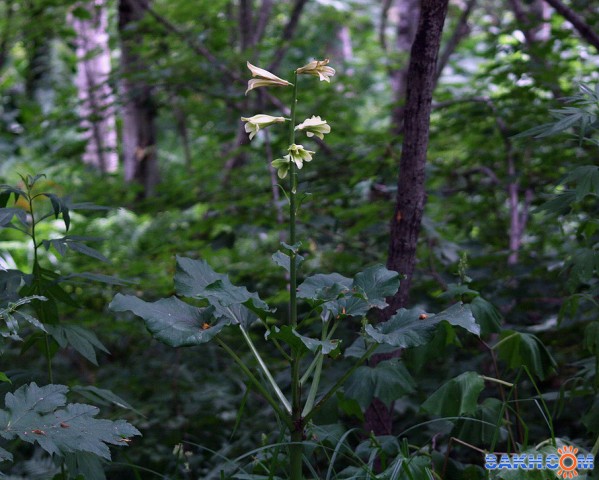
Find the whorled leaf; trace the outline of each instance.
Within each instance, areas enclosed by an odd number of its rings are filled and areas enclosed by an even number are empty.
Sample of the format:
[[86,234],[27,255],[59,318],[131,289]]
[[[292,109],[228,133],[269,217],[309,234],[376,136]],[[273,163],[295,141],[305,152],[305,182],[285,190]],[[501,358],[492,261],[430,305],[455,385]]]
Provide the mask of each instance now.
[[244,287],[239,287],[232,284],[227,275],[215,272],[206,261],[177,256],[177,268],[175,276],[175,286],[177,293],[184,296],[208,300],[214,306],[220,305],[224,307],[239,304],[243,304],[258,313],[274,311],[255,293],[251,293]]
[[375,265],[357,274],[353,280],[336,273],[326,275],[318,274],[308,278],[298,287],[298,298],[304,298],[321,307],[325,313],[329,313],[333,316],[343,315],[352,316],[364,316],[372,308],[382,309],[387,306],[385,298],[394,295],[399,287],[399,274],[380,265]]
[[427,314],[419,309],[401,309],[388,321],[375,326],[367,325],[365,329],[366,334],[378,343],[383,343],[400,348],[407,348],[420,346],[429,342],[432,338],[439,323],[445,321],[454,326],[459,326],[476,335],[480,335],[480,327],[476,322],[468,305],[457,303],[437,314]]
[[0,411],[0,436],[7,440],[19,439],[28,443],[38,443],[48,454],[60,456],[74,452],[86,452],[110,460],[109,444],[123,446],[127,445],[130,437],[141,435],[139,431],[124,420],[113,421],[93,418],[99,413],[98,407],[82,404],[66,404],[68,388],[62,385],[50,385],[39,387],[34,383],[20,387],[13,393],[8,393],[5,397],[5,409]]
[[192,306],[174,297],[159,300],[155,302],[146,302],[134,296],[117,294],[109,306],[111,310],[119,312],[130,311],[143,319],[148,329],[156,339],[172,347],[192,346],[207,343],[225,327],[233,322],[229,318],[222,317],[215,322],[215,307],[200,308]]
[[306,353],[309,351],[315,353],[321,348],[323,354],[335,357],[340,354],[340,347],[341,341],[335,339],[324,341],[304,336],[300,334],[290,326],[284,325],[280,328],[275,326],[265,334],[265,339],[271,338],[285,342],[291,349],[301,354]]

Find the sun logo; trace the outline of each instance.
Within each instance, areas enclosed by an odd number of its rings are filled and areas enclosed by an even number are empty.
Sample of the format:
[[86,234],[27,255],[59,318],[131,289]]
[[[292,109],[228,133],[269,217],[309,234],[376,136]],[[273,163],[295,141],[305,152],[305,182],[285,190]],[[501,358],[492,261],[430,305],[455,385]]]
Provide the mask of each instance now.
[[576,454],[578,453],[578,448],[570,446],[563,446],[556,451],[560,454],[559,461],[559,469],[557,473],[558,477],[560,477],[564,479],[569,478],[573,478],[578,476],[576,469],[578,465]]

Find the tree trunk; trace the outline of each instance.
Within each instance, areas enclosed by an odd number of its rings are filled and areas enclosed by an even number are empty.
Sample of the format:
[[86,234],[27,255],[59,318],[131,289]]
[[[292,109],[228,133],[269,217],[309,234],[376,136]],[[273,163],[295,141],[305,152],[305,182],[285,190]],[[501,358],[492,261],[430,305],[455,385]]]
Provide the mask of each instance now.
[[426,198],[425,189],[425,168],[428,143],[431,106],[437,60],[445,17],[447,12],[448,0],[421,0],[421,13],[416,36],[412,47],[408,72],[407,93],[404,120],[404,138],[400,162],[396,208],[391,223],[391,237],[387,267],[404,275],[399,292],[391,300],[388,312],[393,313],[399,308],[407,304],[411,281],[416,261],[416,247]]
[[111,173],[117,171],[118,163],[116,125],[113,92],[108,82],[111,71],[111,64],[107,30],[108,22],[105,0],[92,0],[79,5],[87,10],[92,17],[88,19],[72,18],[71,22],[76,33],[76,53],[78,61],[76,78],[75,82],[77,87],[80,101],[80,109],[81,123],[86,132],[87,143],[83,158],[84,163],[92,165],[101,171]]
[[[396,208],[391,223],[391,235],[387,268],[401,273],[404,277],[401,281],[400,289],[396,295],[389,299],[390,306],[383,312],[383,320],[388,319],[398,308],[406,306],[412,277],[416,261],[416,249],[426,197],[425,190],[425,168],[428,143],[432,96],[435,84],[437,59],[439,52],[443,26],[447,12],[448,0],[421,0],[418,27],[412,46],[407,74],[407,95],[404,115],[402,117],[404,137],[400,163]],[[392,411],[376,397],[365,413],[366,429],[379,435],[392,434]],[[384,359],[399,355],[399,351],[383,356],[374,356],[371,366]]]
[[151,88],[143,79],[144,72],[149,70],[137,53],[136,47],[139,43],[139,37],[135,38],[135,30],[130,27],[142,19],[149,2],[145,0],[119,0],[118,10],[119,16],[118,24],[121,41],[121,82],[120,82],[123,112],[122,146],[125,181],[138,183],[142,188],[142,197],[148,198],[152,195],[159,180],[159,175],[156,148],[156,130],[155,125],[156,109],[153,102]]

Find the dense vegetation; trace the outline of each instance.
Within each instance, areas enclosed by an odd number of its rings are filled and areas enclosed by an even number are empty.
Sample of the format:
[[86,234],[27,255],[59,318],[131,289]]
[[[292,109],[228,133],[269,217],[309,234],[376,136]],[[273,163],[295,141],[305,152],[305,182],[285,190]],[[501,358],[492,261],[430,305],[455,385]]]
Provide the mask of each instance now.
[[[416,125],[410,100],[427,89],[411,67],[427,56],[418,54],[418,17],[447,3],[442,0],[332,1],[170,0],[75,1],[71,0],[0,1],[0,332],[2,336],[0,375],[0,470],[10,478],[207,478],[271,479],[304,478],[556,479],[556,471],[485,471],[485,452],[555,453],[566,444],[595,456],[599,451],[599,329],[597,296],[599,167],[596,163],[599,125],[599,9],[593,1],[491,0],[450,1],[431,87],[430,135]],[[405,212],[406,181],[426,202],[415,252],[398,252],[397,225]],[[252,76],[247,61],[299,86],[295,110],[294,89],[281,83],[245,91]],[[422,189],[408,169],[414,135],[426,140]],[[336,73],[328,79],[294,73],[297,68],[328,57]],[[323,139],[292,128],[315,115],[327,120]],[[250,139],[244,121],[257,113],[277,117]],[[297,173],[295,142],[316,153]],[[414,273],[395,268],[408,256],[415,262]],[[297,308],[288,287],[297,273]],[[286,401],[302,403],[303,413],[295,416]],[[289,233],[289,201],[298,217]],[[184,310],[183,323],[164,319]],[[599,477],[596,468],[579,476]]]

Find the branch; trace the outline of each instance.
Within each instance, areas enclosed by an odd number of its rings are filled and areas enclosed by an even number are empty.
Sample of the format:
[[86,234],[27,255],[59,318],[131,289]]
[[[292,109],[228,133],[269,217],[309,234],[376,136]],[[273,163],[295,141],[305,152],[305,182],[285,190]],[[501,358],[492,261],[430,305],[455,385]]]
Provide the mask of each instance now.
[[468,0],[468,1],[463,11],[451,36],[447,41],[439,57],[435,77],[435,85],[437,84],[439,79],[451,56],[461,41],[468,33],[468,20],[477,0]]
[[280,65],[280,64],[290,45],[290,41],[294,37],[301,14],[308,0],[296,0],[290,17],[283,31],[282,37],[280,42],[280,46],[274,54],[274,59],[267,70],[271,71],[276,71]]
[[263,0],[261,6],[256,23],[254,35],[252,40],[252,44],[255,45],[261,41],[264,36],[273,5],[272,0]]
[[574,26],[581,36],[583,38],[592,45],[599,51],[599,34],[592,28],[575,12],[559,0],[545,0],[545,2],[555,9],[562,16]]
[[388,47],[385,33],[386,29],[388,20],[388,13],[391,7],[393,0],[384,0],[381,12],[380,24],[379,35],[379,42],[383,50],[387,53]]

